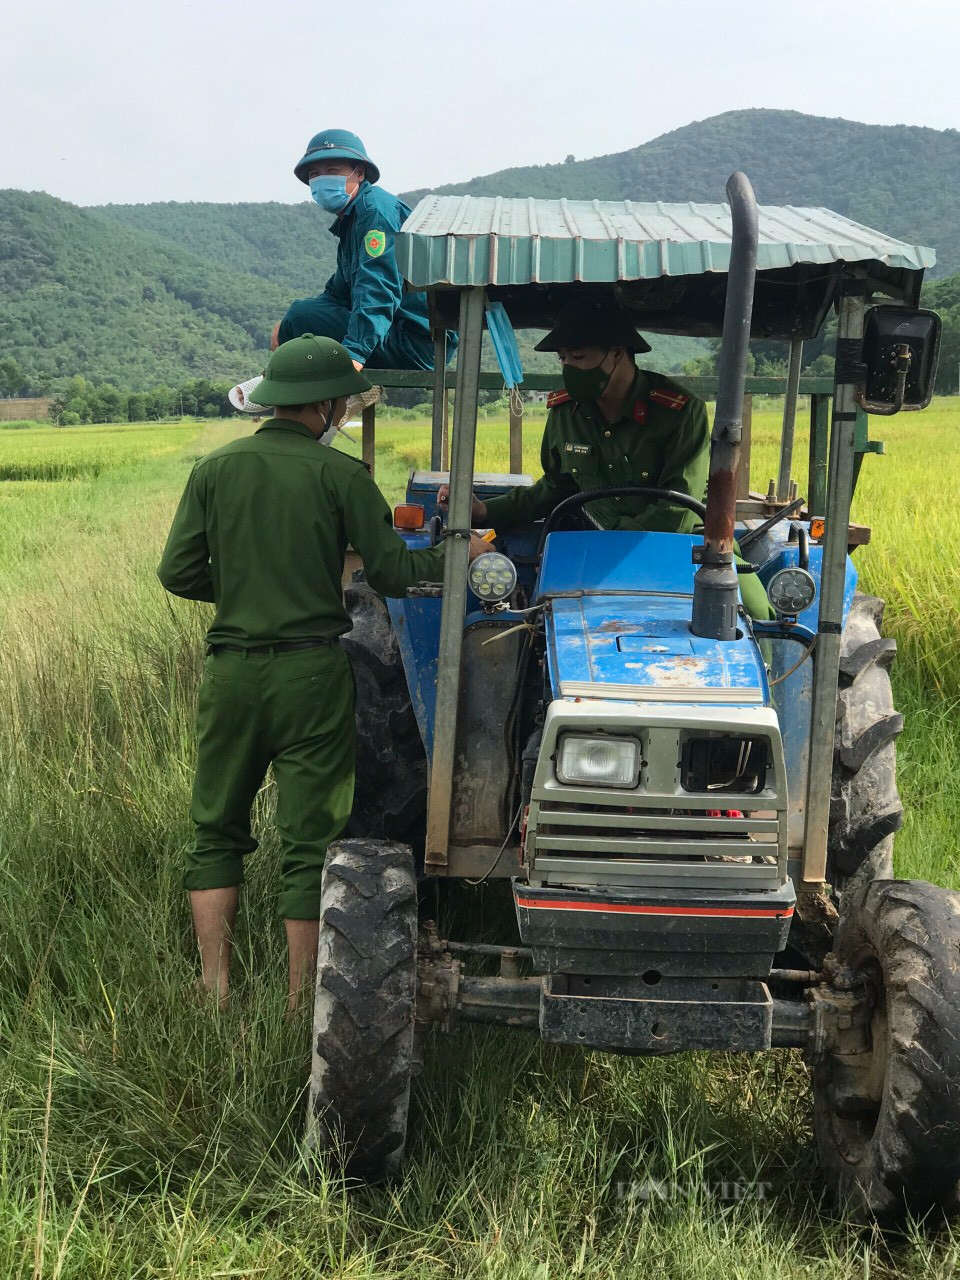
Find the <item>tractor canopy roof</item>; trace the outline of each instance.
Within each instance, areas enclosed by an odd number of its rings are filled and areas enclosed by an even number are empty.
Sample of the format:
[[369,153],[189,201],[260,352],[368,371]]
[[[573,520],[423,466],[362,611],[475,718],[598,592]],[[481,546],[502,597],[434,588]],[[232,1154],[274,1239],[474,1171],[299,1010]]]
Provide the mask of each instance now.
[[[611,291],[635,313],[637,326],[651,331],[714,337],[721,334],[731,240],[731,218],[728,204],[610,202],[430,195],[418,203],[396,238],[396,256],[403,275],[413,288],[431,290],[442,321],[456,327],[459,289],[484,285],[490,298],[503,303],[515,327],[549,327],[561,306],[577,293]],[[842,277],[855,266],[871,290],[917,306],[924,269],[935,264],[933,249],[906,244],[824,208],[760,206],[757,275],[751,334],[757,338],[786,339],[815,336],[835,300]]]

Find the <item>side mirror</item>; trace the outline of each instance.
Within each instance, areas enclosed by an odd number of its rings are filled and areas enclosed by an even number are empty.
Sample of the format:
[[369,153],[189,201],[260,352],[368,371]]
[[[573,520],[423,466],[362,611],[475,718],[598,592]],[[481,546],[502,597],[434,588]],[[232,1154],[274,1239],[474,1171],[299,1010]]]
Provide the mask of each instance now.
[[861,357],[865,370],[865,387],[857,400],[864,412],[890,416],[902,410],[919,410],[928,406],[933,394],[942,327],[940,316],[932,311],[879,305],[866,313]]

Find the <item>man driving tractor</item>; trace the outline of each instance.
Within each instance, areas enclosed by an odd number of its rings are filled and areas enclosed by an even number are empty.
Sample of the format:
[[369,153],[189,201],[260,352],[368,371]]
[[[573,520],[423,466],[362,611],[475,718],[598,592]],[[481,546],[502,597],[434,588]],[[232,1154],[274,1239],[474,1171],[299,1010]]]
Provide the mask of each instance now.
[[[670,490],[703,500],[709,468],[710,433],[705,403],[665,375],[636,367],[635,354],[651,351],[626,310],[604,299],[579,299],[562,309],[552,330],[536,346],[535,350],[556,352],[561,360],[564,389],[551,395],[541,449],[542,477],[530,487],[519,487],[484,502],[473,496],[471,521],[476,526],[493,525],[500,532],[545,518],[558,504],[576,493],[631,485]],[[690,533],[698,519],[686,508],[639,497],[614,496],[589,503],[583,513],[593,527],[608,530],[648,530]],[[745,609],[756,619],[773,616],[762,585],[755,575],[741,574],[740,583]],[[445,508],[448,490],[443,485],[437,497]]]

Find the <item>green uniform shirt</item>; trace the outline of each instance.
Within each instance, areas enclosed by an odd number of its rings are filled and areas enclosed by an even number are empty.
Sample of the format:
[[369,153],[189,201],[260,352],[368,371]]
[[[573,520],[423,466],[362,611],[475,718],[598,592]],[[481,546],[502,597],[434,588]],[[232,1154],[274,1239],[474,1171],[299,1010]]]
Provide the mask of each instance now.
[[[595,404],[574,402],[561,393],[552,397],[541,448],[542,478],[531,487],[518,489],[486,501],[489,524],[503,530],[545,517],[560,501],[580,491],[634,485],[673,489],[703,501],[709,469],[709,430],[704,402],[686,392],[669,377],[638,369],[618,423],[607,423]],[[589,503],[588,512],[603,529],[689,532],[700,520],[686,509],[636,498],[613,498]]]
[[410,551],[393,529],[390,508],[363,464],[335,449],[320,445],[305,425],[279,418],[270,420],[252,436],[238,439],[200,459],[193,469],[178,507],[157,573],[162,583],[173,595],[216,603],[216,614],[207,635],[208,642],[249,646],[318,638],[333,639],[351,628],[342,600],[341,580],[347,543],[362,556],[367,581],[384,596],[400,596],[417,581],[443,581],[444,547]]

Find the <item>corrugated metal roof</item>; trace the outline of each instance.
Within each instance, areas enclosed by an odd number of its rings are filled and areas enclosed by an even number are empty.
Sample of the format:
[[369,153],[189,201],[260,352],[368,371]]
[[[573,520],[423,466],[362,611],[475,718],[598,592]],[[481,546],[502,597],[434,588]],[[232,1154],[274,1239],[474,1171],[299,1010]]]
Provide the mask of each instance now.
[[[610,202],[430,195],[418,204],[397,235],[396,251],[402,274],[415,287],[587,282],[608,283],[728,271],[731,237],[730,210],[727,204]],[[933,249],[905,244],[824,208],[759,206],[759,271],[809,264],[875,262],[897,270],[920,271],[936,262]]]

